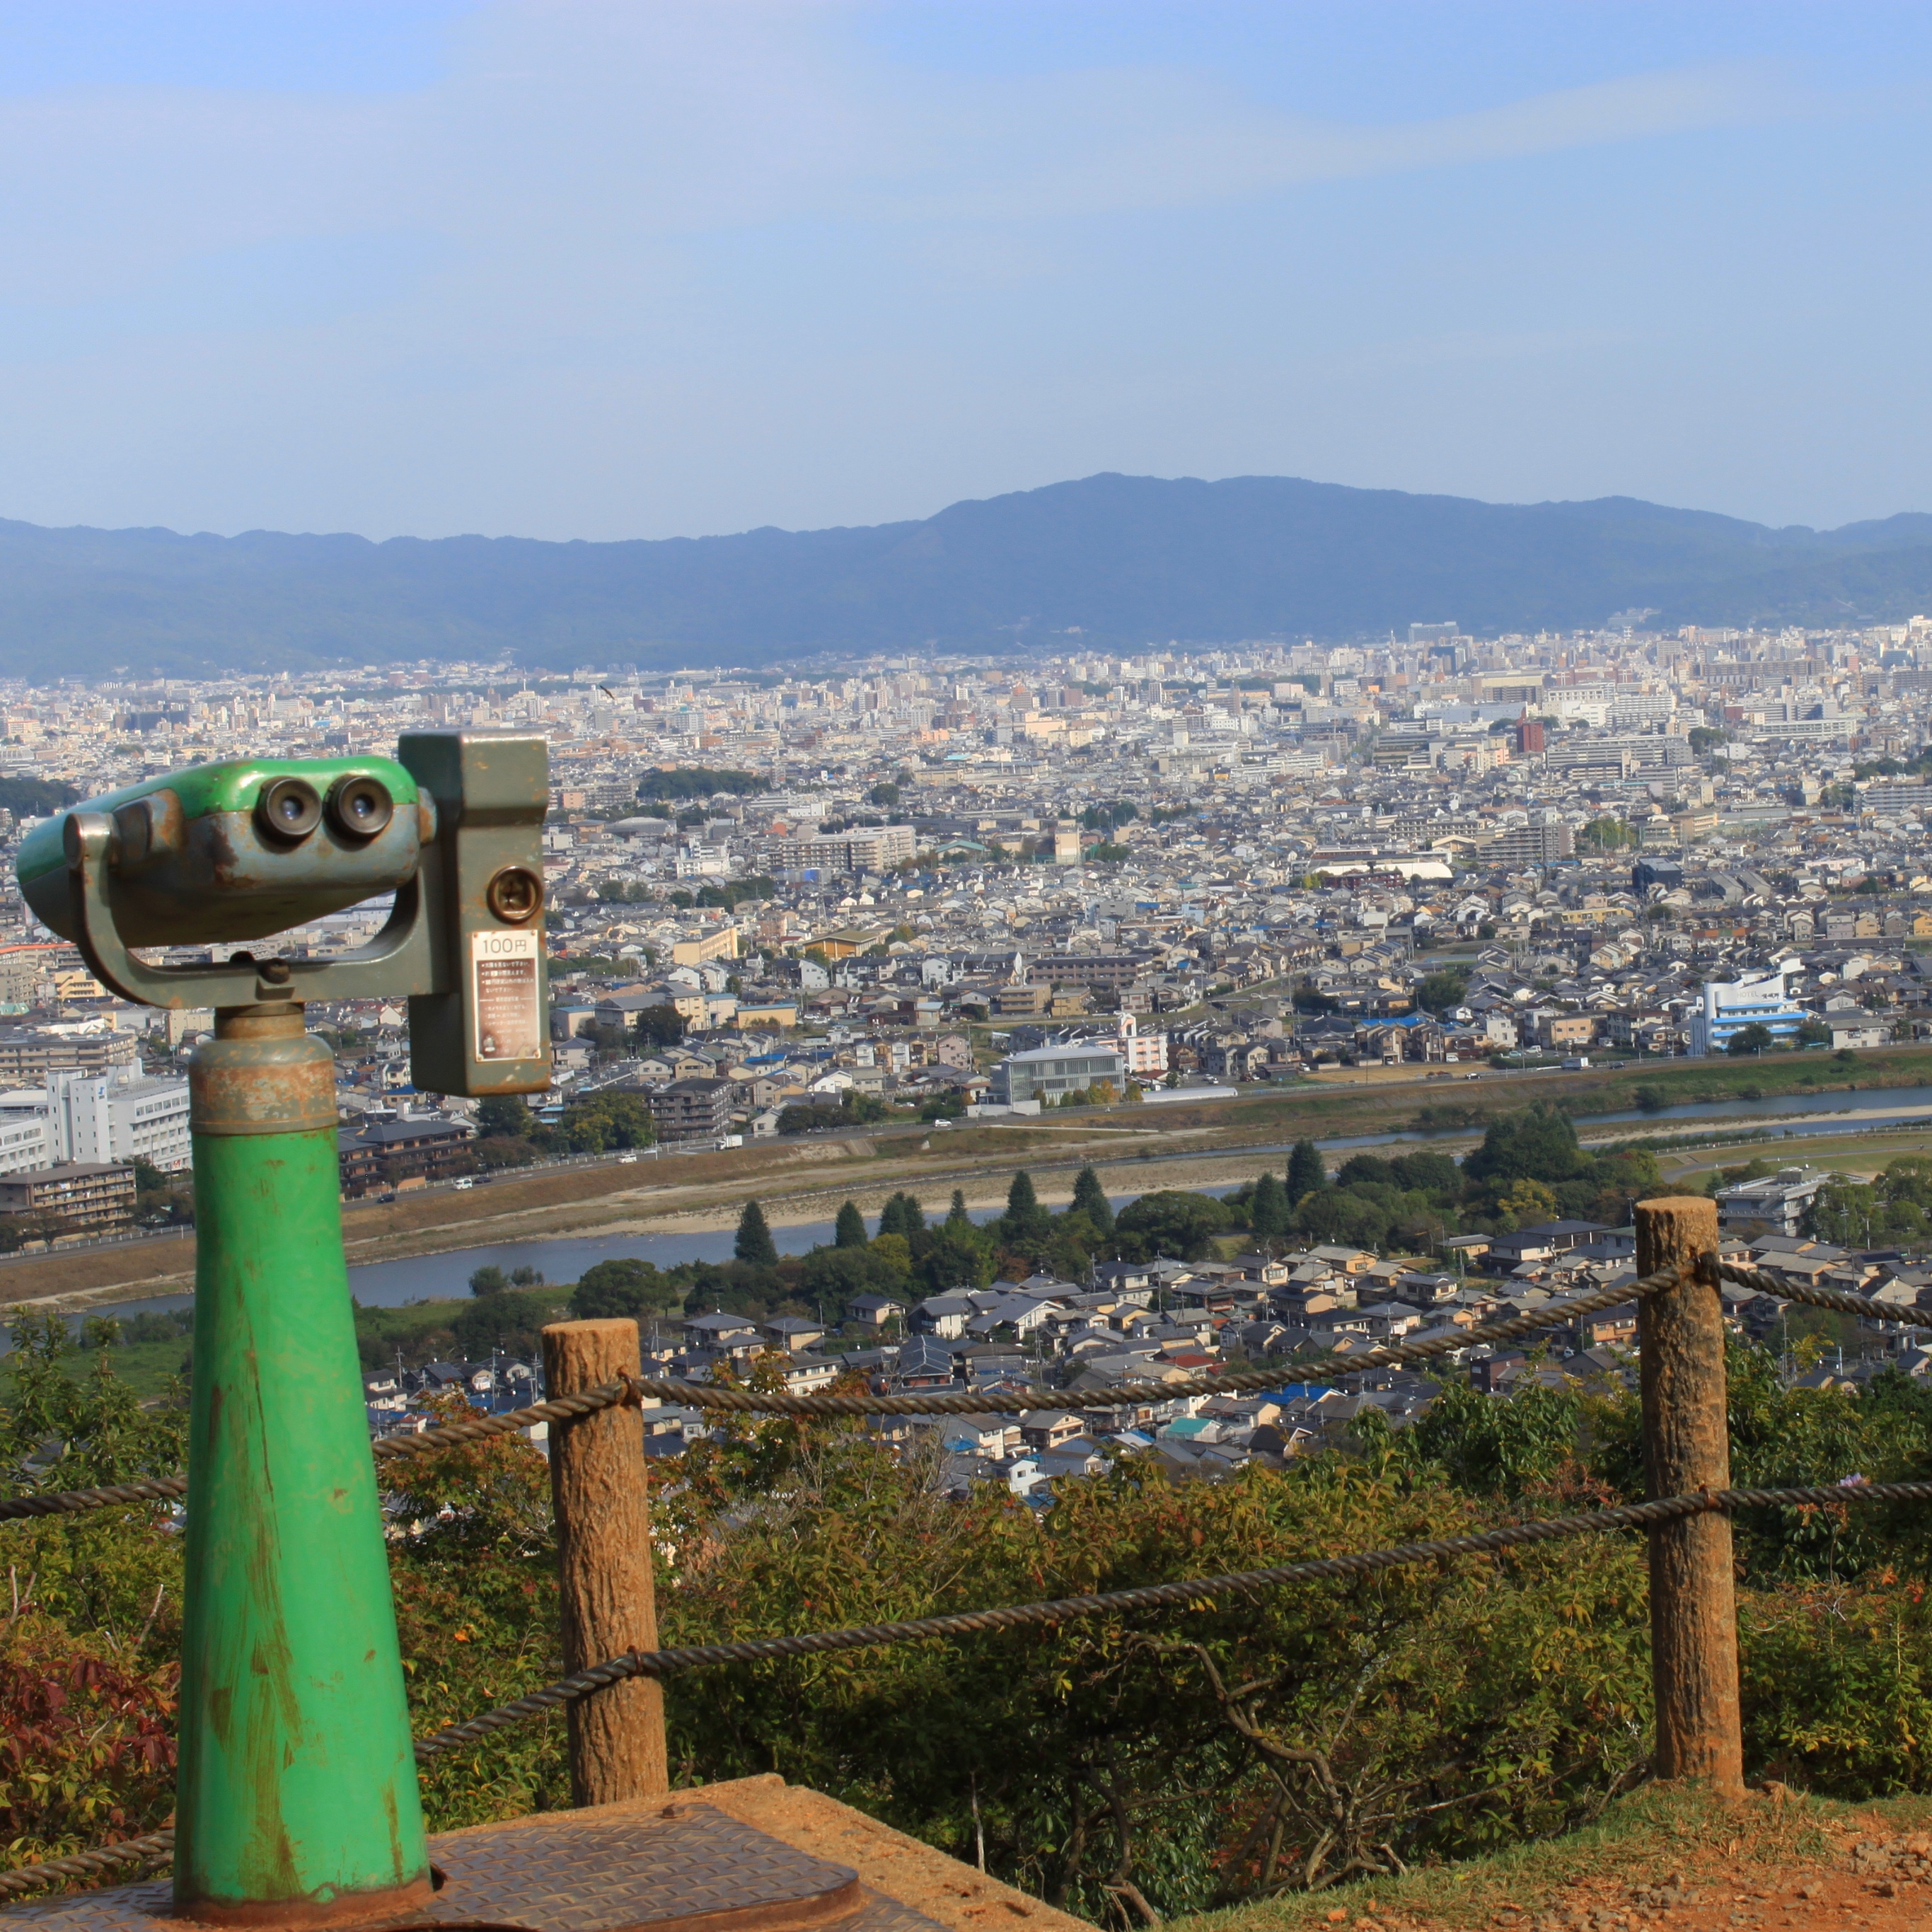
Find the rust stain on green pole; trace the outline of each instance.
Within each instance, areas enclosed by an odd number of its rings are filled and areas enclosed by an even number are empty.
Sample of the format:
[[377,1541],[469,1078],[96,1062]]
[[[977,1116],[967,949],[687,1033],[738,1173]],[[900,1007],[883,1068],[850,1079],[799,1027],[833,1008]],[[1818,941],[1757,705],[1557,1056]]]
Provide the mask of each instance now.
[[322,1043],[304,1037],[301,1006],[226,1008],[190,1066],[198,1250],[175,1892],[176,1912],[205,1922],[292,1924],[416,1905],[431,1892],[414,1759],[342,1246],[332,1058]]

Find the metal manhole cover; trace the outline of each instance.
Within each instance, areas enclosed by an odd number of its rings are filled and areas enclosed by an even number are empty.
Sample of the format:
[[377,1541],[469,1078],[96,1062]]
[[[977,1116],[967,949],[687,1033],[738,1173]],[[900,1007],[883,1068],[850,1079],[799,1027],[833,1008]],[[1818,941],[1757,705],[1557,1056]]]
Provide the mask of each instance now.
[[[588,1819],[574,1814],[469,1828],[430,1839],[430,1857],[445,1881],[433,1900],[418,1912],[368,1922],[356,1932],[456,1932],[456,1928],[518,1928],[519,1932],[628,1932],[660,1926],[674,1932],[802,1932],[836,1924],[839,1932],[940,1932],[934,1922],[861,1886],[852,1869],[814,1858],[704,1805],[654,1818]],[[46,1932],[160,1932],[157,1921],[173,1926],[170,1884],[163,1880],[0,1910],[0,1924],[44,1927]]]

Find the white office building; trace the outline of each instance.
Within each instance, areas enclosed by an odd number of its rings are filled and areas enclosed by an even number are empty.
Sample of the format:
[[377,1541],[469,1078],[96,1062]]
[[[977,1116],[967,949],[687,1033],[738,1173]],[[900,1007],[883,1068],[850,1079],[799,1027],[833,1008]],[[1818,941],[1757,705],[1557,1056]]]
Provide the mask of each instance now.
[[1046,1047],[1007,1056],[992,1070],[990,1100],[996,1104],[1012,1106],[1036,1100],[1055,1105],[1067,1093],[1083,1090],[1096,1082],[1110,1082],[1118,1093],[1122,1088],[1125,1070],[1121,1055],[1107,1042],[1087,1041]]
[[107,1163],[144,1160],[163,1172],[184,1171],[191,1166],[188,1084],[184,1078],[151,1079],[130,1068],[118,1070],[121,1076],[66,1074],[50,1076],[46,1092],[50,1162]]
[[1733,1035],[1749,1025],[1764,1025],[1777,1040],[1790,1040],[1807,1020],[1816,1016],[1791,1000],[1786,989],[1786,975],[1800,969],[1798,961],[1780,962],[1771,974],[1758,979],[1728,982],[1706,982],[1702,988],[1702,1009],[1690,1016],[1688,1052],[1694,1057],[1725,1052]]
[[1797,1234],[1804,1214],[1829,1177],[1826,1171],[1804,1167],[1784,1168],[1772,1176],[1736,1184],[1720,1190],[1717,1195],[1721,1228],[1726,1233],[1760,1230],[1788,1236]]

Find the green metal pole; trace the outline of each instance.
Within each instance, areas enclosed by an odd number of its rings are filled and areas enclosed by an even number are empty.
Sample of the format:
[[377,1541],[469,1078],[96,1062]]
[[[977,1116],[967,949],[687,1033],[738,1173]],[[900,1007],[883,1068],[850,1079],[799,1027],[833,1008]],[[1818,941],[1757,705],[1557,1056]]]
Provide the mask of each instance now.
[[225,1008],[190,1066],[198,1249],[174,1898],[176,1912],[203,1922],[298,1924],[406,1908],[427,1900],[432,1888],[342,1246],[332,1057],[304,1034],[300,1006]]

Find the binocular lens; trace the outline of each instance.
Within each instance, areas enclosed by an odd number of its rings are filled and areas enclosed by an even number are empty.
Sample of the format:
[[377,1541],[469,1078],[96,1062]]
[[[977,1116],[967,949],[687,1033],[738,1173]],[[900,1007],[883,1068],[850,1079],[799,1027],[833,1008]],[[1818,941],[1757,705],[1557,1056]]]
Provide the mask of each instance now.
[[387,787],[372,776],[352,776],[340,779],[331,790],[328,802],[330,819],[338,831],[348,837],[364,840],[375,838],[389,825],[394,814],[393,799]]
[[322,802],[314,788],[300,778],[284,777],[272,781],[261,791],[256,808],[257,820],[265,831],[282,841],[293,842],[305,838],[315,830],[321,820]]

